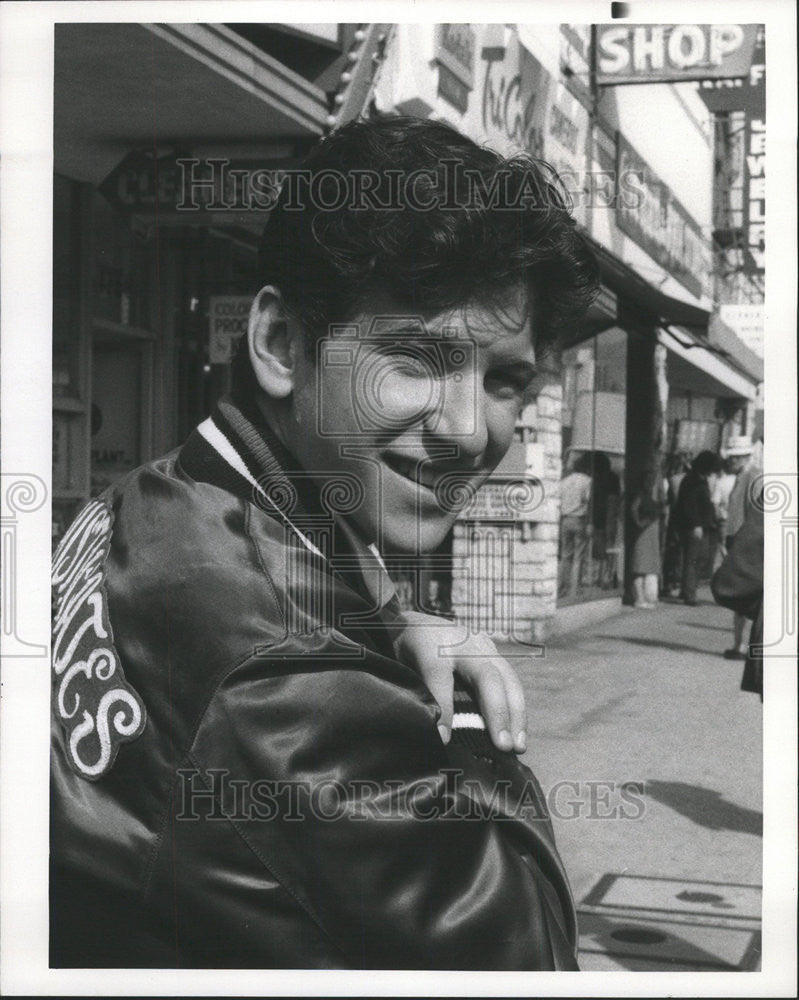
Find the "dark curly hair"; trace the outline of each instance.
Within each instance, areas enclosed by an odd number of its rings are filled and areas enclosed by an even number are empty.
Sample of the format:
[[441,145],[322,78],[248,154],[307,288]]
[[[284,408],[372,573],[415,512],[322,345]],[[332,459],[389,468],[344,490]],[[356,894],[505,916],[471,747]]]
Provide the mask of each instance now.
[[712,451],[706,450],[699,453],[693,461],[691,465],[692,471],[701,476],[708,476],[712,474],[720,474],[723,467],[720,457]]
[[[330,134],[312,151],[290,185],[285,183],[265,228],[260,247],[260,271],[264,282],[280,288],[287,310],[300,320],[306,333],[309,353],[331,323],[346,321],[362,310],[377,289],[387,293],[412,313],[424,315],[476,302],[490,306],[522,282],[532,299],[535,343],[539,355],[556,343],[562,330],[578,322],[596,293],[598,278],[596,261],[571,216],[568,196],[551,167],[524,154],[507,158],[478,145],[445,124],[424,119],[397,116],[350,123]],[[250,394],[255,384],[244,340],[233,364],[233,390]]]

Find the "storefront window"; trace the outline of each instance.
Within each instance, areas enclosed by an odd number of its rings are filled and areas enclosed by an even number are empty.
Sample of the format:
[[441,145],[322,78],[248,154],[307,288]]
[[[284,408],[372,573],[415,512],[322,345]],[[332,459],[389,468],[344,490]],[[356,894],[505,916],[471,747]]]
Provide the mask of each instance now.
[[626,399],[626,332],[615,327],[588,341],[563,352],[562,464],[558,594],[558,604],[574,603],[618,592],[623,582],[623,532]]

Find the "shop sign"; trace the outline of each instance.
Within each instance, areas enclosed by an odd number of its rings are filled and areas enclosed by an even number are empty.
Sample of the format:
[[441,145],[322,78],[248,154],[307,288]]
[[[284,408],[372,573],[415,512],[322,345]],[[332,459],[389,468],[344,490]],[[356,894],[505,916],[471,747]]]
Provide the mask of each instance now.
[[[696,297],[700,296],[708,284],[710,263],[709,247],[699,227],[665,184],[621,134],[617,132],[617,176],[628,178],[628,188],[625,195],[616,200],[616,221],[619,229],[631,238],[667,271]],[[629,189],[634,177],[637,190]]]
[[252,296],[227,295],[211,297],[209,305],[209,360],[211,364],[226,364],[231,362],[239,338],[246,333],[252,300]]
[[745,78],[749,72],[757,29],[757,25],[723,24],[682,24],[678,25],[597,25],[597,80],[598,85],[690,81],[714,79]]

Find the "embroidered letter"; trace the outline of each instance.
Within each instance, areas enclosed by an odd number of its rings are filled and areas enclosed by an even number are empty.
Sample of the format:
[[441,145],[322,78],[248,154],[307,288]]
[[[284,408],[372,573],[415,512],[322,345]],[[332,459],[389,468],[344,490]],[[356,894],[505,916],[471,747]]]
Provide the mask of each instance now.
[[52,657],[54,692],[53,707],[64,729],[66,756],[76,773],[89,780],[98,780],[111,768],[121,743],[133,740],[143,732],[147,716],[139,696],[125,680],[113,641],[105,590],[105,562],[109,552],[113,514],[101,500],[92,500],[79,515],[64,537],[55,555],[53,570],[53,583],[55,602]]

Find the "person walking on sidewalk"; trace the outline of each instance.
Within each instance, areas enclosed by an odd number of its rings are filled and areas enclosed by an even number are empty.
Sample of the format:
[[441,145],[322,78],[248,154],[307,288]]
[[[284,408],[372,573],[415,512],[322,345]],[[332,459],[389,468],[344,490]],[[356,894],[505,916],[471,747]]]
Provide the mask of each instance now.
[[[725,547],[728,553],[744,525],[748,511],[752,503],[751,491],[753,483],[762,470],[761,449],[758,441],[757,456],[749,438],[744,437],[731,437],[725,450],[726,458],[735,474],[736,478],[727,503],[727,516],[725,528]],[[743,640],[746,616],[734,610],[733,631],[733,645],[722,653],[726,659],[741,660],[746,659],[746,645]]]
[[559,596],[574,597],[580,584],[582,568],[593,526],[589,519],[592,490],[592,465],[590,452],[577,457],[572,469],[560,483],[560,499],[561,503]]
[[676,596],[679,592],[682,569],[681,560],[681,547],[680,538],[675,519],[675,512],[680,485],[686,474],[690,464],[688,457],[682,453],[676,453],[669,461],[667,471],[667,519],[663,559],[663,595],[671,597]]
[[721,472],[721,461],[715,453],[708,450],[700,452],[694,460],[689,471],[681,482],[674,514],[682,551],[682,581],[681,598],[688,606],[697,606],[696,594],[700,567],[710,534],[716,529],[716,513],[710,494],[716,478]]
[[763,598],[764,576],[764,525],[762,492],[756,497],[750,496],[745,510],[744,521],[730,550],[712,579],[711,588],[716,603],[733,610],[737,617],[748,618],[752,621],[747,651],[742,658],[746,660],[741,683],[741,690],[756,693],[763,701]]
[[631,517],[636,527],[636,536],[632,557],[632,563],[634,606],[641,609],[654,609],[657,603],[658,581],[660,570],[660,546],[659,542],[660,524],[660,505],[654,501],[648,491],[641,489],[633,497],[630,507]]

